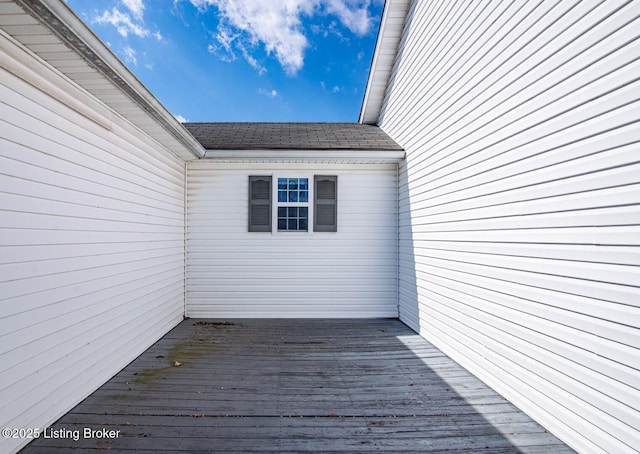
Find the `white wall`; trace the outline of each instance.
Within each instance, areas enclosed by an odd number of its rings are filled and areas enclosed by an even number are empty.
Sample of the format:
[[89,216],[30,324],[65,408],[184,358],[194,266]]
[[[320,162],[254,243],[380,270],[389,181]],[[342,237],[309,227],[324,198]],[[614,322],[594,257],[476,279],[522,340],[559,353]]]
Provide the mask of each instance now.
[[379,125],[408,152],[400,176],[400,318],[577,449],[583,452],[632,452],[640,449],[640,290],[640,81],[639,2],[502,2],[413,2]]
[[[182,319],[184,308],[184,163],[140,132],[107,109],[36,58],[14,59],[22,50],[4,35],[0,36],[0,365],[0,427],[45,428],[132,360]],[[0,438],[0,452],[12,452],[29,440]],[[42,77],[48,84],[44,93],[14,74]],[[74,110],[58,99],[73,99]]]
[[[397,210],[396,165],[341,165],[317,164],[216,163],[211,160],[188,163],[187,254],[187,316],[199,317],[397,317]],[[338,175],[338,231],[334,233],[266,232],[248,232],[248,175],[271,175],[294,176],[309,176],[312,185],[314,175]]]

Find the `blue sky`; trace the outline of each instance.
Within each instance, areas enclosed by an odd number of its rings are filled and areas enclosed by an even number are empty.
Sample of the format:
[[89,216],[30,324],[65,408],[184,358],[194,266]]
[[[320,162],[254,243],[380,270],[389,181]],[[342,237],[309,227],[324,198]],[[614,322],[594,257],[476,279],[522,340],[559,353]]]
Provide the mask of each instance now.
[[175,116],[182,121],[357,121],[373,52],[384,0],[66,0],[68,4]]

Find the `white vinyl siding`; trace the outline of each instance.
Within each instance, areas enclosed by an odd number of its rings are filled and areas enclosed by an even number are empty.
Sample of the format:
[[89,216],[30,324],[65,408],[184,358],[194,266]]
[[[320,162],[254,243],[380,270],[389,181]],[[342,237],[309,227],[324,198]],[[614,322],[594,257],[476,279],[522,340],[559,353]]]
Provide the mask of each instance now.
[[[188,164],[187,255],[187,315],[193,317],[397,317],[397,165],[357,165],[253,163],[222,163],[199,161]],[[334,175],[338,177],[338,232],[247,232],[249,175],[271,175],[285,177],[311,176],[308,182],[313,183],[313,175]]]
[[[21,52],[11,41],[0,35],[0,236],[0,427],[45,428],[130,362],[184,317],[184,163],[117,115],[105,116],[109,108],[91,109],[98,101],[32,55],[26,68],[6,53]],[[8,71],[7,65],[22,74],[33,73],[53,83],[63,96],[52,97]],[[30,440],[0,438],[0,452],[13,452]],[[71,108],[60,99],[74,100]]]
[[640,3],[619,1],[487,2],[412,2],[379,124],[408,154],[399,172],[399,292],[400,318],[574,447],[583,452],[633,452],[640,449],[640,168],[640,39]]

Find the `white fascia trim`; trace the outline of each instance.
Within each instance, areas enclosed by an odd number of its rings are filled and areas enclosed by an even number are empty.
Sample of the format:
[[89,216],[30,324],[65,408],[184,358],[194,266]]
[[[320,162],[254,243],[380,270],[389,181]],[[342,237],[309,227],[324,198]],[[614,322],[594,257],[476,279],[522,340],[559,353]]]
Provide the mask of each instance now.
[[381,44],[386,21],[390,7],[391,0],[385,0],[379,29],[370,68],[366,85],[365,92],[358,120],[359,123],[364,123],[366,113],[364,112],[368,110],[369,99],[374,78],[376,77],[377,73],[376,69],[377,65],[378,56],[381,49]]
[[204,158],[209,159],[239,160],[258,159],[306,159],[310,160],[325,159],[364,160],[369,160],[377,162],[384,161],[391,163],[397,163],[403,160],[405,156],[405,152],[396,150],[305,150],[289,149],[267,150],[211,150],[206,150]]
[[134,93],[144,101],[163,120],[165,128],[175,137],[196,157],[203,157],[205,153],[204,148],[168,110],[157,99],[142,83],[118,58],[78,17],[63,0],[41,0],[41,4],[45,7],[82,41],[107,66],[127,84],[125,91],[129,91]]
[[[412,0],[386,0],[382,16],[366,87],[358,121],[362,124],[377,124],[384,102],[385,94],[395,62],[407,14]],[[393,54],[394,59],[381,62],[379,57],[383,55],[387,56]]]

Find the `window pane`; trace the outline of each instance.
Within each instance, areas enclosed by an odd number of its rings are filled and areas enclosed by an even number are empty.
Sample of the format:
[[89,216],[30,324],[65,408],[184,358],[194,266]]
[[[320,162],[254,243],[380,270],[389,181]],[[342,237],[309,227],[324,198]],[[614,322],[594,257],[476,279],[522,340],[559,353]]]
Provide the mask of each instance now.
[[[308,178],[278,178],[278,202],[282,204],[293,203],[309,203],[309,185]],[[277,216],[278,224],[278,230],[283,231],[308,231],[308,207],[285,206],[278,206]]]

